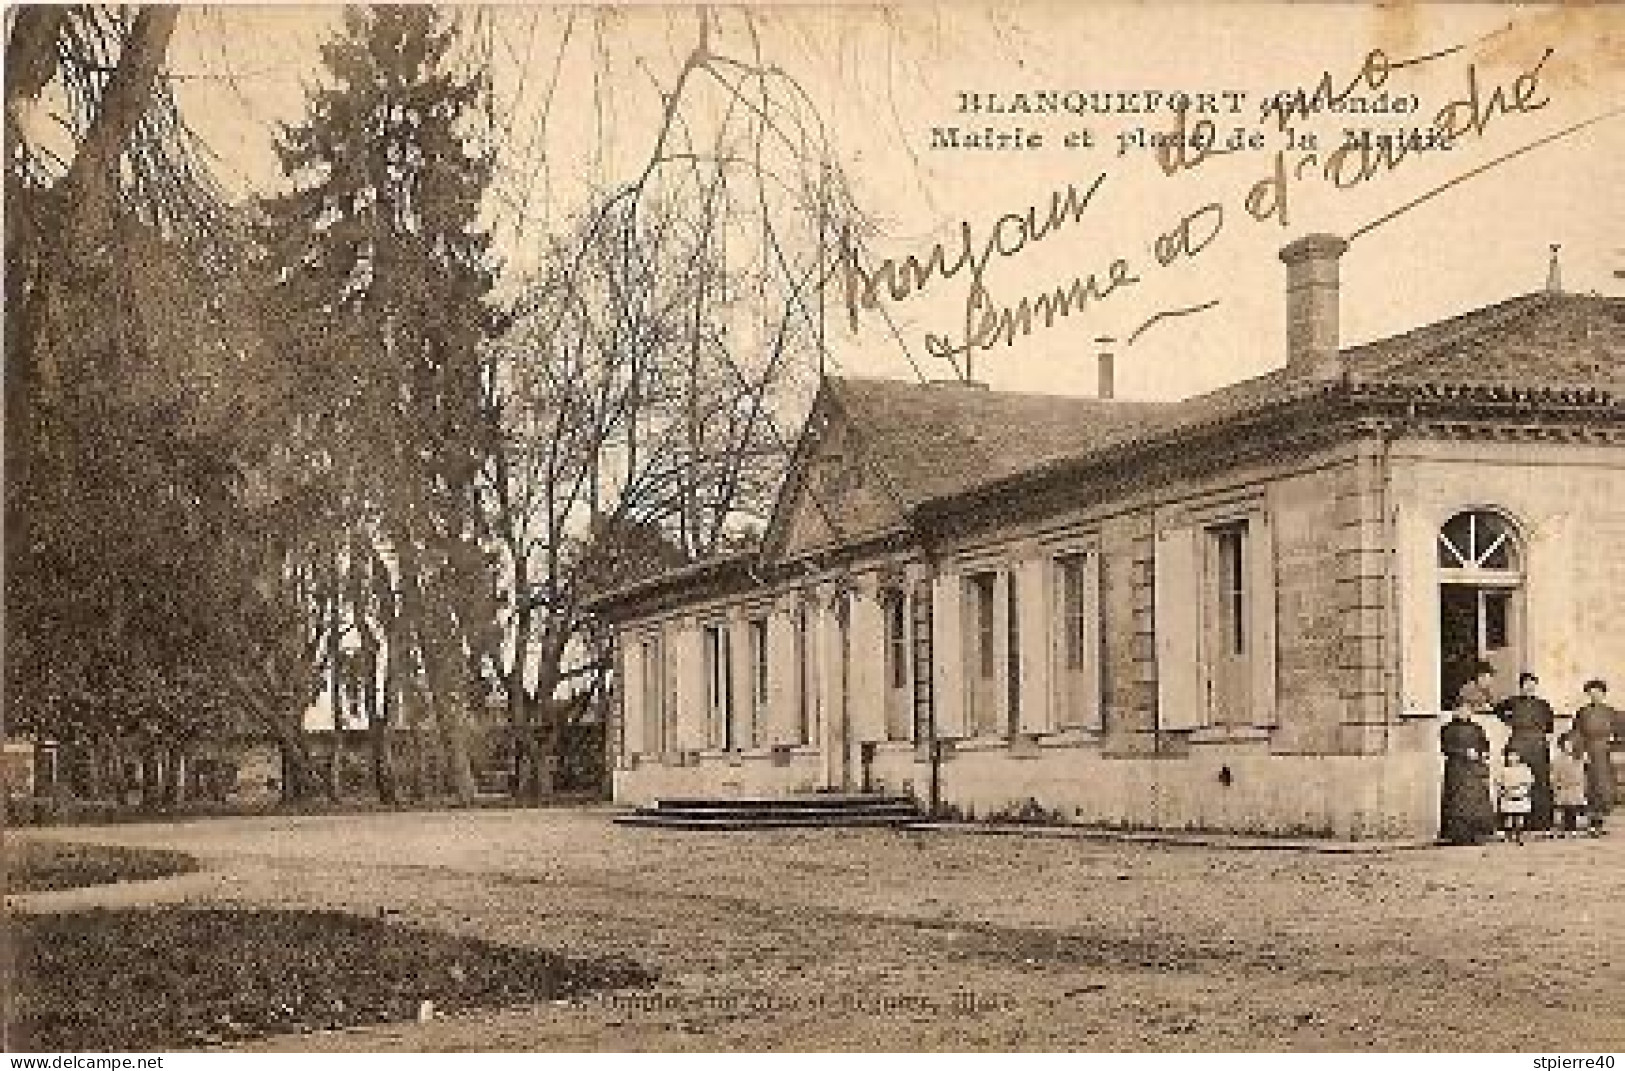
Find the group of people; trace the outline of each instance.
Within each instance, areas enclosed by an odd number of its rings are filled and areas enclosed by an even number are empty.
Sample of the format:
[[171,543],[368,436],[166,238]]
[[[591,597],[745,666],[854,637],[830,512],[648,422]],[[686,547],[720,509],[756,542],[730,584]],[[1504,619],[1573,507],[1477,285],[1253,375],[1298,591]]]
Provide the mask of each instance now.
[[1501,833],[1520,845],[1528,831],[1552,831],[1557,835],[1601,835],[1615,798],[1615,778],[1610,753],[1612,740],[1625,734],[1625,716],[1607,703],[1607,683],[1596,678],[1584,684],[1585,703],[1561,729],[1552,705],[1539,695],[1539,677],[1527,671],[1520,675],[1517,694],[1497,700],[1493,691],[1494,667],[1478,662],[1473,679],[1461,688],[1454,711],[1439,733],[1445,764],[1441,817],[1441,838],[1451,844],[1476,844]]

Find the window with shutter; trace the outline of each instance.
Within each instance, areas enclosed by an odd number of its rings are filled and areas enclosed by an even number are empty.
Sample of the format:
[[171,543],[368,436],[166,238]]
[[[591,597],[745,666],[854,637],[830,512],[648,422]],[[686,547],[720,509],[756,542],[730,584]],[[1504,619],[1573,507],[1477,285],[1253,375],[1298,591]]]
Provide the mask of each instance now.
[[967,723],[975,736],[999,735],[1003,728],[999,723],[997,574],[991,571],[969,574],[964,580],[963,595],[966,602],[964,650],[964,662],[969,672],[966,691]]
[[1208,724],[1208,713],[1201,687],[1203,677],[1200,655],[1201,568],[1197,529],[1188,526],[1165,529],[1157,534],[1153,572],[1153,625],[1155,633],[1158,727],[1170,730],[1194,729]]
[[1064,729],[1097,729],[1101,727],[1100,623],[1099,554],[1091,551],[1065,554],[1055,559],[1052,575],[1054,590],[1052,621],[1056,669],[1054,686],[1058,727]]
[[1204,528],[1206,574],[1202,594],[1203,630],[1201,636],[1201,656],[1206,676],[1205,700],[1210,722],[1223,725],[1251,724],[1252,688],[1252,628],[1248,579],[1252,554],[1250,523],[1245,519]]
[[768,721],[769,697],[769,659],[768,620],[763,616],[748,621],[750,681],[749,702],[751,710],[749,747],[759,746],[766,737],[765,728]]

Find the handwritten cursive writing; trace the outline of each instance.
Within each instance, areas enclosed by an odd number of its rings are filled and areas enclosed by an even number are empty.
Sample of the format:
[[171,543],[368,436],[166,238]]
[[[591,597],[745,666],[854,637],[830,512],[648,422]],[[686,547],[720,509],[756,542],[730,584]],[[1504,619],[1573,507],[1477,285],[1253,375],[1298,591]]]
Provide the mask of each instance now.
[[1318,112],[1338,110],[1362,89],[1373,92],[1382,91],[1392,71],[1422,65],[1460,52],[1466,45],[1456,45],[1439,51],[1405,59],[1393,60],[1381,49],[1373,49],[1367,52],[1359,68],[1340,91],[1331,72],[1324,72],[1314,90],[1307,92],[1301,89],[1275,94],[1265,99],[1261,107],[1261,122],[1274,119],[1279,131],[1284,132],[1295,118],[1306,118]]
[[[1433,144],[1452,148],[1466,138],[1482,138],[1499,117],[1540,111],[1551,102],[1541,85],[1541,72],[1554,51],[1548,48],[1532,66],[1518,74],[1508,85],[1483,86],[1476,65],[1467,65],[1465,91],[1436,110],[1425,138],[1421,127],[1414,128],[1417,137],[1345,138],[1329,153],[1292,145],[1274,152],[1269,173],[1252,184],[1242,201],[1247,212],[1258,221],[1274,218],[1283,228],[1289,224],[1290,189],[1305,178],[1316,177],[1338,189],[1350,189],[1392,171]],[[1336,111],[1359,89],[1382,90],[1394,70],[1423,65],[1462,51],[1459,45],[1423,55],[1395,60],[1379,49],[1368,51],[1355,74],[1340,88],[1330,71],[1323,74],[1315,90],[1278,93],[1264,101],[1260,122],[1274,120],[1284,133],[1292,119],[1327,110]],[[1202,120],[1192,129],[1185,113],[1175,113],[1174,127],[1156,156],[1165,176],[1195,169],[1224,151],[1203,135]]]
[[849,231],[842,234],[840,259],[845,283],[845,301],[852,329],[857,330],[860,309],[875,310],[884,296],[896,303],[926,289],[934,278],[947,280],[968,269],[971,295],[985,294],[984,277],[991,258],[1016,256],[1030,244],[1040,241],[1067,224],[1079,222],[1107,177],[1101,172],[1081,193],[1075,183],[1053,193],[1042,220],[1038,204],[1022,212],[1009,212],[999,216],[978,248],[971,222],[962,220],[953,259],[944,243],[935,243],[923,259],[910,254],[900,262],[888,257],[874,268],[865,268]]
[[1024,296],[1013,306],[998,306],[980,282],[973,284],[966,300],[962,341],[956,346],[950,339],[932,334],[925,335],[926,347],[931,356],[958,364],[957,357],[969,355],[975,348],[991,349],[1002,341],[1007,347],[1033,331],[1035,317],[1041,318],[1044,327],[1052,327],[1058,318],[1068,316],[1091,300],[1103,300],[1119,289],[1140,282],[1125,259],[1113,259],[1104,272],[1075,277],[1069,282],[1035,298]]
[[1158,311],[1144,321],[1129,334],[1126,344],[1132,347],[1149,328],[1162,321],[1206,311],[1219,305],[1219,299],[1213,299],[1191,306]]

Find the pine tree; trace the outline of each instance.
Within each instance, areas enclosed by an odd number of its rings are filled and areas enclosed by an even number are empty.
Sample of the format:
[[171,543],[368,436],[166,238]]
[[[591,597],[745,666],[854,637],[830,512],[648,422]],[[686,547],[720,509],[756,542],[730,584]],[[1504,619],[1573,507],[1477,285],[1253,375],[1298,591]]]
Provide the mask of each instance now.
[[[297,464],[317,467],[332,493],[331,551],[340,573],[364,567],[386,574],[379,623],[394,672],[370,717],[389,718],[392,689],[409,701],[421,695],[433,712],[453,793],[466,801],[474,790],[467,734],[468,706],[475,696],[475,647],[491,612],[470,487],[491,446],[490,420],[482,402],[483,344],[493,330],[487,238],[479,227],[480,202],[492,172],[489,155],[472,147],[485,85],[457,71],[450,57],[456,29],[431,7],[352,8],[342,34],[322,51],[330,84],[310,93],[307,118],[282,130],[277,151],[294,191],[263,203],[268,277],[282,340],[298,370],[300,418],[290,446]],[[371,562],[355,561],[358,545]]]

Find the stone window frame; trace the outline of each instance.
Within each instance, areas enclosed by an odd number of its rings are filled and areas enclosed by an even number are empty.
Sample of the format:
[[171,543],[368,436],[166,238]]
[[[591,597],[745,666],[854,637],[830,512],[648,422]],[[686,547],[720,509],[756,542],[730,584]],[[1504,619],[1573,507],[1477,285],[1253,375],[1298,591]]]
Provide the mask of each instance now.
[[[1214,578],[1208,570],[1208,542],[1216,531],[1246,523],[1252,550],[1244,550],[1243,572],[1248,582],[1246,588],[1247,619],[1250,623],[1260,621],[1265,608],[1257,604],[1267,595],[1274,605],[1267,609],[1272,624],[1268,635],[1255,635],[1257,628],[1249,626],[1247,637],[1247,654],[1255,687],[1249,705],[1254,715],[1246,722],[1221,723],[1214,720],[1211,706],[1204,706],[1204,725],[1174,731],[1188,732],[1191,742],[1232,740],[1240,738],[1266,738],[1280,726],[1279,669],[1279,582],[1277,577],[1266,592],[1252,591],[1253,568],[1248,564],[1253,555],[1267,554],[1266,562],[1277,569],[1273,515],[1266,486],[1258,485],[1210,492],[1158,507],[1153,516],[1156,531],[1189,527],[1199,535],[1197,589],[1191,593],[1196,602],[1198,617],[1198,680],[1203,704],[1207,703],[1208,664],[1205,633]],[[1257,684],[1264,675],[1271,681],[1267,695],[1257,695]]]
[[[1104,543],[1098,527],[1046,536],[1039,542],[1037,550],[1045,564],[1045,576],[1050,602],[1044,618],[1045,644],[1050,660],[1047,685],[1050,714],[1048,736],[1096,738],[1106,731],[1105,669],[1106,605]],[[1063,617],[1065,596],[1062,563],[1071,561],[1095,562],[1093,570],[1085,568],[1081,593],[1086,626],[1092,635],[1092,662],[1080,668],[1094,679],[1093,707],[1087,725],[1063,725],[1060,691],[1063,674],[1073,671],[1068,667],[1068,635]]]
[[[696,621],[701,635],[701,651],[702,695],[706,717],[706,749],[720,753],[736,750],[738,746],[735,710],[738,697],[734,695],[734,657],[731,622],[726,614],[709,614]],[[719,679],[721,683],[720,695],[716,689]]]
[[[1443,585],[1452,584],[1501,589],[1509,593],[1513,608],[1508,611],[1523,615],[1523,653],[1527,657],[1529,647],[1528,608],[1532,527],[1524,522],[1516,510],[1499,502],[1476,500],[1434,508],[1427,517],[1432,535],[1431,549],[1435,598],[1442,598]],[[1439,559],[1444,530],[1459,517],[1477,514],[1491,514],[1504,523],[1512,541],[1514,564],[1511,568],[1486,568],[1470,564],[1460,567],[1444,566]],[[1439,655],[1443,637],[1435,630],[1433,642],[1436,680],[1442,690],[1445,668]],[[1498,667],[1511,679],[1523,666],[1518,665]]]

